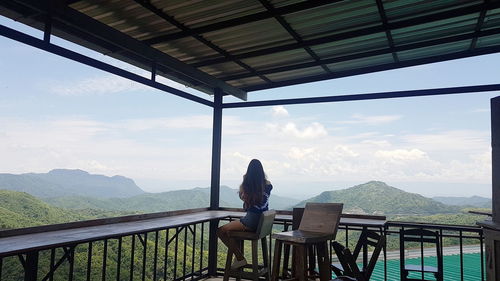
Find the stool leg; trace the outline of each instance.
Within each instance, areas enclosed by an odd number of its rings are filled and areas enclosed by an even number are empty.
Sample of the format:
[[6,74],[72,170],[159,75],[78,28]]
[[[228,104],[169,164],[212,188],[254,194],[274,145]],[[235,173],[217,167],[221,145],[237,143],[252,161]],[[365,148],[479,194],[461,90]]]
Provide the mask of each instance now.
[[232,251],[228,248],[226,260],[226,264],[225,268],[223,281],[228,281],[229,279],[230,272],[231,268],[232,256],[233,255]]
[[261,239],[262,252],[265,275],[266,281],[270,281],[271,278],[270,277],[271,268],[270,268],[268,251],[267,238],[265,237]]
[[254,281],[258,281],[259,279],[259,272],[258,253],[258,240],[252,240],[252,263],[253,279]]
[[[241,281],[242,277],[242,273],[244,269],[245,268],[241,267],[237,269],[236,281]],[[244,244],[245,240],[241,239],[243,240],[239,240],[240,250],[243,255],[244,255]]]
[[[285,244],[284,247],[284,251],[283,268],[283,275],[282,273],[283,279],[286,279],[288,274],[288,267],[290,254],[290,250],[291,246],[289,244]],[[292,263],[293,265],[293,262]]]
[[324,243],[320,243],[316,245],[316,247],[318,255],[318,262],[320,274],[320,280],[323,281],[327,281],[331,279],[331,275],[330,260],[328,253],[327,243],[325,241]]
[[278,281],[279,272],[280,266],[281,255],[282,245],[282,241],[278,240],[275,240],[273,263],[272,270],[272,274],[271,281]]
[[295,274],[296,272],[295,278],[300,281],[306,281],[307,279],[307,249],[305,245],[294,245],[294,248],[296,248],[296,254],[294,268],[295,266]]

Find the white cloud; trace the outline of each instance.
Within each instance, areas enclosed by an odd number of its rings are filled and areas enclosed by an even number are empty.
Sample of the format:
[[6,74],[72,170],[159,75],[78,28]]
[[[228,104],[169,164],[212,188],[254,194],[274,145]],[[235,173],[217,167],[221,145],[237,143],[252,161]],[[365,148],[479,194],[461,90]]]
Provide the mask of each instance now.
[[55,85],[50,86],[50,91],[59,95],[91,95],[114,94],[124,92],[129,92],[139,90],[147,89],[148,87],[121,77],[112,75],[104,75],[102,76],[94,77],[68,83],[68,82],[57,81]]
[[365,116],[361,114],[357,114],[353,115],[351,120],[338,121],[335,123],[342,124],[360,124],[375,125],[388,123],[396,121],[401,119],[403,117],[400,115],[383,115]]
[[273,116],[278,117],[288,117],[289,115],[288,111],[286,110],[284,106],[274,106],[271,108],[272,114]]
[[268,132],[273,133],[277,132],[282,134],[288,137],[293,137],[301,139],[314,139],[323,137],[328,135],[326,128],[321,124],[317,122],[313,122],[308,126],[302,129],[298,128],[296,124],[292,122],[289,122],[282,126],[275,124],[268,124],[266,125]]
[[395,150],[379,150],[374,153],[375,158],[376,157],[395,160],[402,160],[404,161],[421,159],[427,157],[427,155],[425,152],[418,149],[397,149]]

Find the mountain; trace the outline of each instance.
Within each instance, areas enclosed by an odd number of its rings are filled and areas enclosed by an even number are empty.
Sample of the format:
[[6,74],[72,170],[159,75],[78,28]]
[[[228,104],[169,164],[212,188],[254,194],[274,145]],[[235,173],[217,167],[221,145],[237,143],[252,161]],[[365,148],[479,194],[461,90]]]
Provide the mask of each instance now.
[[[135,196],[127,198],[94,198],[86,196],[68,196],[47,198],[43,198],[44,201],[52,205],[64,208],[77,209],[82,209],[86,208],[107,210],[128,211],[154,212],[206,207],[210,204],[210,188],[194,188],[195,189],[169,191],[160,193],[145,193]],[[221,186],[220,191],[220,206],[227,207],[242,207],[242,201],[240,200],[236,189],[232,189],[226,186]],[[276,209],[288,209],[299,201],[297,200],[275,195],[272,195],[270,201],[270,207]]]
[[409,193],[397,188],[389,186],[385,183],[378,181],[371,181],[364,184],[358,185],[342,190],[326,191],[316,196],[301,202],[296,206],[304,206],[306,202],[315,202],[326,203],[331,202],[344,203],[344,212],[355,213],[394,215],[409,214],[424,214],[453,213],[458,212],[461,208],[453,206],[449,206],[442,203],[418,194]]
[[122,176],[117,176],[109,177],[102,175],[88,174],[90,173],[80,170],[56,169],[46,173],[31,173],[15,175],[16,174],[0,174],[0,189],[11,190],[25,192],[38,197],[82,196],[87,196],[103,198],[115,197],[120,198],[142,194],[145,192],[137,186],[133,180]]
[[491,208],[492,206],[492,200],[489,198],[482,197],[478,196],[464,197],[446,197],[443,196],[439,197],[435,197],[431,198],[433,199],[447,205],[464,206],[476,207],[483,208]]

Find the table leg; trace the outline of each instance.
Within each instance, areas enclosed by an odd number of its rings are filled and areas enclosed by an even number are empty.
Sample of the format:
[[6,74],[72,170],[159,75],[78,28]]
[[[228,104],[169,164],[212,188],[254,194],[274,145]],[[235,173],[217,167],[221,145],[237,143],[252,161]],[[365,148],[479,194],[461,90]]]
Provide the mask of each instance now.
[[271,280],[274,281],[278,281],[279,271],[280,268],[281,252],[283,242],[279,240],[275,240],[275,245],[273,261],[272,268],[272,273]]
[[328,252],[327,242],[323,242],[316,245],[316,247],[318,255],[318,262],[320,274],[320,280],[322,281],[326,281],[331,280],[332,275],[331,272],[330,263],[331,265],[330,258]]

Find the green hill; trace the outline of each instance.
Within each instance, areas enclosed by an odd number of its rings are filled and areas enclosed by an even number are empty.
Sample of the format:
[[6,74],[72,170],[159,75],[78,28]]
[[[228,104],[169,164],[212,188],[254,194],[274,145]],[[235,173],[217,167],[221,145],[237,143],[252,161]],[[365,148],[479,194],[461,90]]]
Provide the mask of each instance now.
[[[83,209],[87,208],[92,209],[127,211],[154,212],[206,207],[210,204],[210,188],[194,188],[195,189],[169,191],[160,193],[147,193],[127,198],[108,198],[100,199],[91,197],[77,196],[70,196],[47,198],[43,198],[44,201],[52,205],[64,208],[73,209]],[[221,186],[220,193],[220,206],[227,207],[242,207],[242,201],[240,200],[236,189],[232,189],[226,186]],[[272,195],[270,201],[270,207],[276,209],[285,209],[289,208],[298,202],[298,200],[274,195]]]
[[78,211],[65,209],[52,206],[31,195],[24,192],[19,192],[7,190],[0,190],[0,229],[18,228],[41,225],[67,222],[122,215],[129,213],[119,212],[113,212],[98,210],[83,209]]
[[128,197],[144,193],[144,191],[137,186],[133,180],[122,176],[117,176],[109,177],[102,175],[88,174],[90,173],[80,170],[56,169],[46,173],[29,173],[16,175],[4,173],[0,174],[0,189],[19,191],[28,193],[38,197],[73,196],[89,196],[102,198],[117,197]]
[[492,202],[493,201],[489,198],[482,197],[478,196],[464,197],[450,197],[440,196],[438,197],[433,197],[432,199],[448,205],[463,206],[470,207],[487,208],[491,208]]
[[301,202],[296,206],[304,206],[306,202],[317,202],[326,203],[331,202],[344,203],[344,212],[362,214],[407,215],[413,214],[417,215],[425,215],[441,213],[455,213],[460,211],[460,207],[449,206],[418,194],[409,193],[381,182],[377,181],[371,181],[364,184],[354,186],[346,189],[330,191],[326,191],[314,197]]

